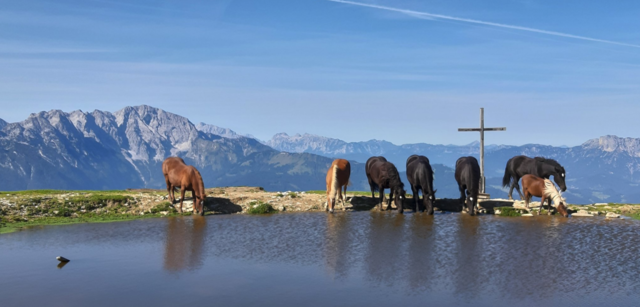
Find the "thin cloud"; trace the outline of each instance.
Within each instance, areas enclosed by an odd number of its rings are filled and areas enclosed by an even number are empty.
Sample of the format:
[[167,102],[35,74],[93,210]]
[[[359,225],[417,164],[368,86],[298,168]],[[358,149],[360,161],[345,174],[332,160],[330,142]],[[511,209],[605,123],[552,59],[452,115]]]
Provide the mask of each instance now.
[[497,27],[531,32],[562,37],[570,38],[588,41],[610,44],[631,47],[640,48],[640,45],[631,44],[607,40],[600,39],[581,36],[564,33],[531,28],[497,23],[457,17],[410,10],[395,8],[390,7],[343,0],[326,0],[328,1],[353,5],[397,12],[420,18],[425,18],[429,19],[431,18],[449,20],[492,26]]

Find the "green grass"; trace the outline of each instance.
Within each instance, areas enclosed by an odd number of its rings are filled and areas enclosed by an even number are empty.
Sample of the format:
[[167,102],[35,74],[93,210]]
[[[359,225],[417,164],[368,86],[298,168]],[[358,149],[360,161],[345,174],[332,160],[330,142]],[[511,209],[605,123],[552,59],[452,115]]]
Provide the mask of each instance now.
[[33,227],[53,225],[66,225],[84,223],[101,223],[123,221],[128,221],[149,218],[162,217],[162,215],[158,214],[132,215],[134,214],[102,214],[86,213],[88,214],[83,214],[76,217],[42,217],[8,223],[0,222],[0,234],[9,233]]
[[493,209],[495,210],[499,210],[501,211],[499,215],[499,216],[510,217],[518,217],[523,215],[516,209],[512,207],[497,207]]
[[268,214],[272,213],[277,212],[270,204],[257,201],[259,202],[252,202],[249,204],[250,208],[247,211],[248,214]]
[[292,198],[296,198],[297,197],[297,193],[293,192],[289,192],[288,195],[289,196]]
[[117,190],[91,191],[93,190],[26,190],[22,191],[0,191],[0,196],[36,196],[49,195],[72,194],[94,194],[111,195],[116,194],[120,195],[128,193],[138,193],[133,191]]

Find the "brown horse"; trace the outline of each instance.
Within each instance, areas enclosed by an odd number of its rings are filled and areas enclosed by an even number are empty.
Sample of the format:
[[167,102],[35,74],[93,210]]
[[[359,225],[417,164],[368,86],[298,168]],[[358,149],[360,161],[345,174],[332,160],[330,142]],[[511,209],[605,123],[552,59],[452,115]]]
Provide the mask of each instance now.
[[[335,159],[328,170],[326,178],[327,194],[327,205],[326,209],[330,212],[333,213],[336,201],[336,195],[342,202],[343,210],[346,210],[344,203],[346,198],[347,186],[349,185],[350,171],[351,171],[350,164],[347,160],[341,159]],[[344,196],[342,193],[342,189],[344,186]]]
[[162,169],[166,182],[170,200],[172,204],[175,202],[174,188],[181,188],[181,194],[179,212],[182,213],[182,206],[186,191],[191,191],[194,201],[193,210],[194,214],[199,213],[200,215],[204,215],[204,202],[206,195],[202,178],[200,173],[195,167],[186,165],[183,159],[178,157],[169,157],[163,162]]
[[[529,209],[529,204],[531,200],[532,196],[541,197],[540,209],[539,214],[541,212],[543,204],[548,200],[553,200],[556,209],[563,217],[568,217],[567,209],[565,205],[565,201],[561,196],[560,192],[556,188],[554,184],[549,179],[545,179],[529,174],[522,176],[522,183],[526,208]],[[551,215],[551,206],[548,214]]]

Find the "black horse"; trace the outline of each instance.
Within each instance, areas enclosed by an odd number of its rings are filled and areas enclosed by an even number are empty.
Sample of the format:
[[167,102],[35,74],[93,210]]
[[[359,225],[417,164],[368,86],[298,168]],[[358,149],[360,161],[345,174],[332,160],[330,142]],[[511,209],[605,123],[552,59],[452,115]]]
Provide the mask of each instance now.
[[[419,209],[423,212],[426,210],[429,215],[433,214],[433,209],[436,199],[435,194],[436,190],[433,189],[434,172],[433,171],[428,158],[420,155],[412,155],[407,159],[406,170],[407,178],[410,184],[413,195],[414,204],[413,212],[415,212]],[[420,208],[419,203],[419,198],[418,191],[422,189],[423,199],[423,207]]]
[[565,170],[556,160],[539,157],[532,158],[522,155],[511,158],[508,162],[505,169],[505,173],[502,181],[503,187],[511,186],[508,195],[509,199],[512,199],[512,192],[515,187],[522,200],[524,198],[518,183],[522,176],[528,174],[547,179],[553,176],[556,183],[561,189],[562,192],[566,191],[566,187],[565,178],[566,174]]
[[[456,163],[455,178],[459,186],[460,194],[461,194],[460,199],[461,203],[466,204],[468,211],[471,216],[475,215],[475,210],[477,203],[480,185],[480,168],[477,159],[471,156],[459,158]],[[465,189],[466,191],[466,199],[465,196]]]
[[406,193],[404,189],[404,185],[400,179],[399,173],[396,168],[392,163],[384,161],[374,161],[369,166],[368,162],[367,174],[371,187],[372,191],[379,190],[379,210],[383,211],[382,207],[384,194],[384,189],[390,188],[390,194],[387,203],[387,210],[390,210],[391,206],[391,200],[393,199],[396,206],[400,213],[403,213],[403,202]]
[[[375,183],[372,180],[370,172],[371,166],[374,163],[379,161],[384,162],[388,162],[386,158],[381,156],[374,156],[369,158],[366,162],[365,166],[365,170],[369,185],[370,185],[372,196],[372,198],[376,198],[375,197],[374,191],[377,190]],[[382,192],[383,198],[384,200],[384,195]]]

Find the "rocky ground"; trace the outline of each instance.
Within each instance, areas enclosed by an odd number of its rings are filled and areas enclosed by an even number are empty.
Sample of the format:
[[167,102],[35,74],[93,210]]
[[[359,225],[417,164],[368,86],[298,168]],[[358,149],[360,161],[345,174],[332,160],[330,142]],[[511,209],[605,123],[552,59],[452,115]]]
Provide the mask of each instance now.
[[[125,216],[131,217],[144,216],[160,216],[177,215],[178,203],[173,206],[169,203],[166,190],[146,190],[106,191],[38,191],[4,192],[0,195],[0,227],[13,223],[25,222],[49,218],[90,218],[101,217],[102,222],[106,217]],[[275,211],[284,212],[304,212],[325,210],[326,196],[323,192],[294,192],[290,191],[274,192],[267,192],[258,187],[229,187],[207,189],[206,209],[207,214],[237,214],[250,213],[252,208],[267,204]],[[595,204],[586,206],[568,205],[575,217],[603,215],[609,217],[615,217],[619,215],[640,216],[640,205],[606,204]],[[523,202],[496,199],[480,202],[480,213],[485,214],[501,214],[500,207],[512,207],[526,215]],[[368,193],[352,192],[347,194],[346,210],[377,210],[377,200],[363,195]],[[437,199],[436,210],[457,212],[462,209],[457,199]],[[183,209],[187,214],[192,211],[193,203],[188,192]],[[413,200],[409,198],[404,201],[405,209],[409,210]],[[533,202],[530,206],[535,214],[539,203]],[[336,204],[336,210],[343,210],[342,204]]]

